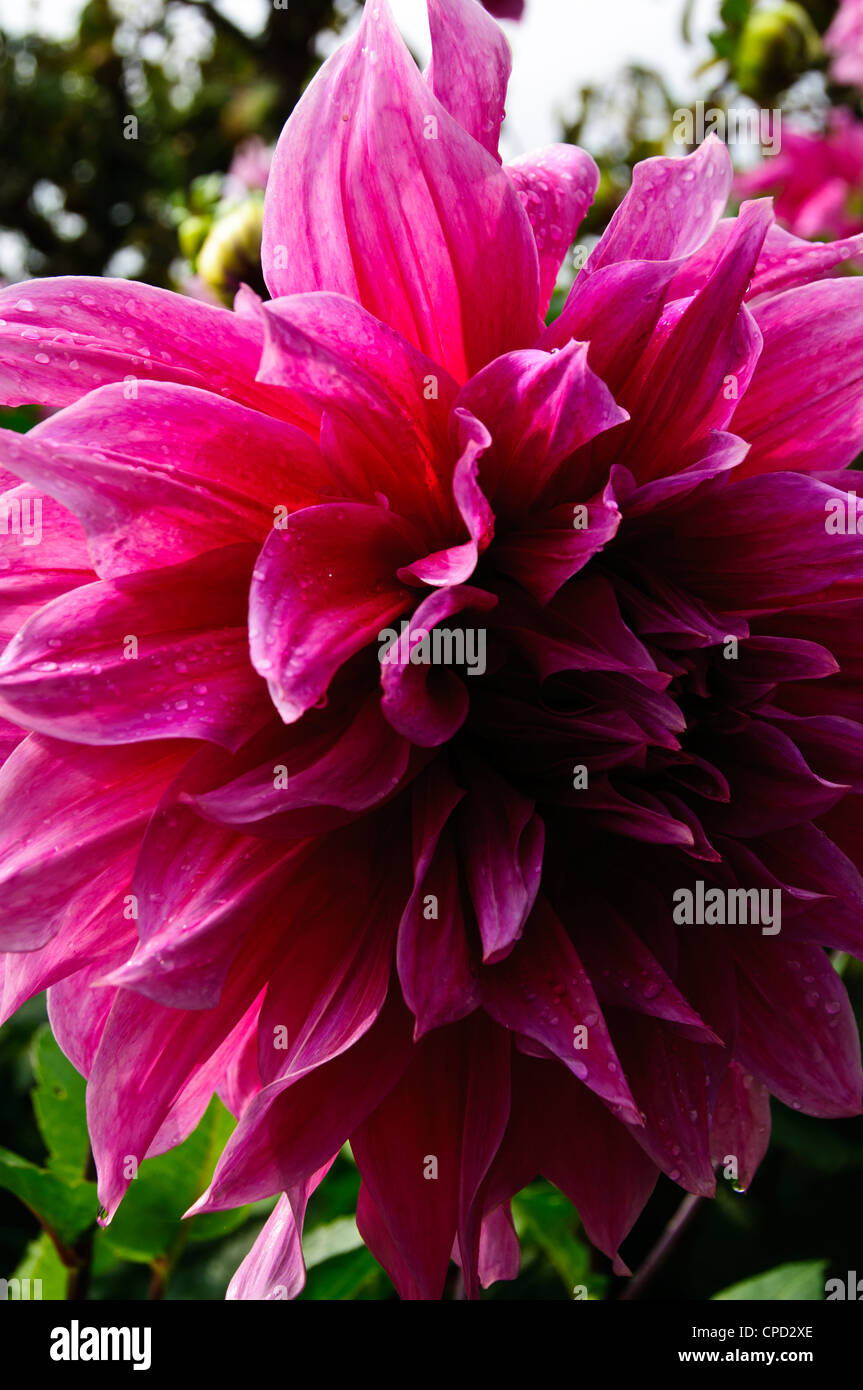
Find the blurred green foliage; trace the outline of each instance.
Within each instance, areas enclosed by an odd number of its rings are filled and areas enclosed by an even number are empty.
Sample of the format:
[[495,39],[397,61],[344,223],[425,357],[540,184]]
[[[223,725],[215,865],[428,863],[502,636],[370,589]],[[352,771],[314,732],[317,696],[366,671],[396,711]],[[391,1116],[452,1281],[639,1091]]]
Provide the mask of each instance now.
[[[7,155],[0,173],[0,229],[18,234],[25,275],[124,273],[160,286],[171,283],[171,265],[177,258],[175,202],[177,190],[187,190],[195,178],[228,168],[234,147],[252,132],[272,142],[319,62],[314,46],[321,32],[340,27],[354,0],[304,0],[285,9],[270,6],[262,32],[250,36],[204,0],[144,0],[125,18],[106,0],[87,0],[75,36],[66,43],[34,34],[16,36],[0,31],[0,146]],[[200,30],[197,46],[189,42],[190,25]]]

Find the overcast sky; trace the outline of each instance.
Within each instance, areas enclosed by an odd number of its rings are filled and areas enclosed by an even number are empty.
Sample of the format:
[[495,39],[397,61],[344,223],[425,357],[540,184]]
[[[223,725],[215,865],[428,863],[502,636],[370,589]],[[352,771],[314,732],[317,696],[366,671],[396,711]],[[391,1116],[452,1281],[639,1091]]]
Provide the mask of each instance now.
[[[627,62],[637,61],[661,71],[674,93],[686,99],[695,89],[692,73],[707,51],[703,42],[687,49],[679,35],[683,0],[528,0],[524,21],[504,25],[514,51],[514,72],[509,94],[506,152],[509,157],[557,138],[561,117],[571,108],[573,94],[581,84],[608,79]],[[80,0],[0,0],[0,25],[18,31],[30,28],[57,35],[73,32]],[[399,25],[419,57],[425,59],[429,45],[424,0],[390,0]],[[268,0],[215,0],[218,6],[243,26],[261,22]],[[696,0],[694,32],[703,38],[717,12],[719,0]],[[120,0],[127,11],[147,0]]]

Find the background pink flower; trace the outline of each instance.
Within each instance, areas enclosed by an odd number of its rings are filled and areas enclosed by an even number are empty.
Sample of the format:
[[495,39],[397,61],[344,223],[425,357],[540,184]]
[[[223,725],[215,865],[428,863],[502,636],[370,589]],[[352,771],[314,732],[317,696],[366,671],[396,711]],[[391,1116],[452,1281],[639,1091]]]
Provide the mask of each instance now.
[[778,218],[796,235],[806,238],[844,238],[863,230],[863,124],[846,109],[831,111],[827,133],[814,134],[783,123],[781,149],[778,154],[764,158],[757,167],[737,177],[734,188],[742,198],[770,192],[774,197]]
[[824,47],[831,56],[831,74],[837,82],[863,88],[863,3],[859,0],[840,0],[838,12],[824,37]]

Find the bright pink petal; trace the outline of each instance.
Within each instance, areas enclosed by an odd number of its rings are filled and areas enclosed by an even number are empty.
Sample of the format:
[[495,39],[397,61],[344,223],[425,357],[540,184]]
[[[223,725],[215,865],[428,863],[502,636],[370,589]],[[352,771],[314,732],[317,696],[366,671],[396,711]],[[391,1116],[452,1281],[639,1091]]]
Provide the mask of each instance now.
[[116,909],[115,931],[122,936],[131,918],[117,899],[129,881],[142,832],[158,800],[192,750],[188,743],[150,743],[146,747],[86,748],[34,735],[19,745],[0,772],[0,803],[3,807],[0,858],[0,909],[3,949],[34,951],[59,935],[56,949],[46,961],[47,973],[43,978],[34,958],[34,988],[42,988],[60,976],[55,972],[63,960],[86,962],[93,936],[100,952],[110,937],[112,925],[101,916],[108,903]]
[[[364,305],[461,380],[500,353],[530,343],[539,329],[538,264],[531,228],[513,187],[495,159],[461,128],[429,91],[393,24],[386,0],[365,9],[358,34],[335,53],[310,85],[279,140],[267,191],[262,258],[269,289],[275,297],[315,290],[334,290]],[[506,296],[497,291],[506,282]]]
[[595,196],[599,180],[599,169],[587,153],[573,145],[555,144],[535,153],[521,156],[505,167],[519,193],[533,230],[540,265],[540,312],[544,314],[548,308],[562,263]]
[[630,1123],[639,1124],[639,1115],[612,1043],[593,986],[557,916],[540,900],[534,911],[522,941],[505,960],[489,967],[483,974],[483,1006],[501,1026],[522,1033],[541,1044]]
[[216,395],[176,384],[142,382],[136,400],[126,400],[122,386],[107,386],[88,395],[23,436],[3,437],[7,459],[23,477],[43,488],[78,517],[86,532],[93,561],[101,577],[108,578],[191,559],[200,553],[246,539],[262,542],[273,525],[287,525],[287,514],[333,491],[333,481],[314,442],[303,431]]
[[245,621],[247,588],[256,548],[247,544],[211,551],[181,565],[87,585],[44,606],[26,623],[7,648],[0,663],[0,710],[25,726],[85,744],[124,743],[165,737],[206,739],[235,748],[266,722],[271,714],[264,685],[250,665]]
[[[743,471],[754,473],[781,469],[826,470],[846,467],[858,455],[863,431],[863,281],[855,277],[802,286],[757,304],[752,310],[765,344],[749,388],[733,415],[732,428],[753,444]],[[837,342],[842,342],[841,356],[834,351]]]
[[383,508],[351,503],[313,507],[298,513],[288,531],[272,531],[255,566],[249,603],[250,647],[254,667],[267,681],[272,699],[286,723],[293,722],[321,699],[334,675],[349,658],[378,639],[378,634],[408,608],[413,595],[397,578],[397,571],[416,557],[416,542],[409,527],[392,513]]
[[[412,616],[406,634],[389,643],[381,655],[382,711],[395,730],[421,747],[435,747],[447,741],[463,724],[469,709],[469,673],[464,679],[449,667],[413,661],[417,652],[421,652],[420,641],[431,639],[437,625],[448,628],[448,618],[468,613],[469,622],[459,616],[458,627],[466,626],[484,634],[483,618],[496,604],[496,596],[466,584],[433,590],[418,606]],[[411,654],[406,662],[402,658],[406,650]],[[481,675],[477,665],[469,668]],[[479,638],[477,634],[477,657],[479,653]]]
[[510,48],[501,30],[483,10],[477,0],[429,0],[428,10],[432,44],[432,57],[426,78],[436,98],[464,130],[496,157],[512,60]]
[[139,381],[175,381],[225,395],[257,408],[267,408],[268,393],[254,382],[262,344],[261,324],[178,294],[133,281],[82,277],[59,277],[0,288],[0,395],[7,406],[34,402],[54,407],[67,405],[99,386],[112,382],[124,382],[130,400]]

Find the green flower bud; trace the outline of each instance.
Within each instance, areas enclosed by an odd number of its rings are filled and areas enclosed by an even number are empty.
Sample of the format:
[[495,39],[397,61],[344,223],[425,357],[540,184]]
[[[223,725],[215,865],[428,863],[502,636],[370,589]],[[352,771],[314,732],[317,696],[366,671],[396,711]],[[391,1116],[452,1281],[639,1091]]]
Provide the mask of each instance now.
[[181,253],[187,260],[194,262],[212,226],[212,218],[208,217],[192,215],[185,218],[179,225],[177,234]]
[[237,288],[242,281],[254,282],[260,277],[260,258],[263,218],[263,197],[253,197],[216,219],[198,255],[196,268],[199,275],[226,303],[230,303]]
[[805,9],[793,0],[785,0],[773,8],[756,10],[751,13],[743,28],[733,66],[733,74],[741,91],[761,103],[787,88],[800,75],[820,59],[822,51],[819,35]]

